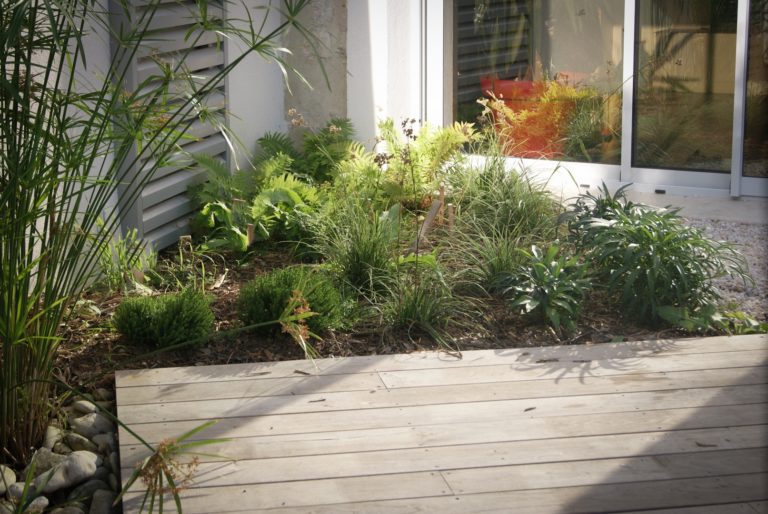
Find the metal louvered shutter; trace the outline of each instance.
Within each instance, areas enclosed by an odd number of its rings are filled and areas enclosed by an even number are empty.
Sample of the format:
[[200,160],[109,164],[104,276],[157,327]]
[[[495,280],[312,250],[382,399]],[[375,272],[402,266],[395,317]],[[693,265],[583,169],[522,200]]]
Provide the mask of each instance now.
[[481,96],[480,79],[486,77],[495,77],[505,79],[522,78],[527,72],[531,62],[530,55],[530,33],[527,18],[530,14],[528,2],[524,0],[455,0],[455,34],[457,75],[456,92],[458,103],[473,102]]
[[[185,69],[195,77],[204,80],[215,75],[225,64],[224,44],[212,33],[206,33],[198,37],[189,37],[195,21],[192,11],[197,8],[195,0],[160,0],[149,27],[150,35],[131,61],[122,65],[126,71],[126,87],[131,90],[159,73],[157,61],[175,63],[174,58],[182,50],[185,54]],[[157,250],[175,243],[181,235],[189,233],[189,219],[194,209],[187,192],[188,186],[205,181],[205,172],[192,164],[190,160],[181,153],[172,157],[169,164],[158,169],[152,179],[136,197],[135,203],[124,215],[121,221],[124,231],[136,227],[139,237]],[[178,142],[184,150],[193,153],[205,153],[226,160],[228,148],[225,138],[209,120],[189,119],[189,124],[184,137]],[[128,23],[124,16],[125,4],[129,3],[132,20],[140,19],[149,2],[145,0],[111,0],[122,5],[112,10],[113,26]],[[221,122],[225,122],[226,92],[224,80],[219,86],[202,100]],[[152,160],[151,155],[139,159],[132,169],[124,170],[125,176],[134,177]],[[209,15],[219,17],[224,16],[223,2],[209,1]],[[126,162],[132,162],[137,152],[135,147]],[[120,190],[120,194],[132,194],[127,190]]]

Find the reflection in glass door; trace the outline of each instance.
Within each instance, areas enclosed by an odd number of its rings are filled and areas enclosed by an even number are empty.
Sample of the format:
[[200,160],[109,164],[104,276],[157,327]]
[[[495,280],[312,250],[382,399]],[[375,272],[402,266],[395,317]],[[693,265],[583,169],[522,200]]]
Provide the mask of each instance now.
[[746,100],[746,117],[744,131],[744,145],[743,176],[748,177],[768,177],[768,0],[752,0],[750,4],[748,36]]
[[729,173],[731,168],[731,130],[733,115],[737,0],[637,0],[634,71],[635,78],[632,129],[632,167],[655,168]]

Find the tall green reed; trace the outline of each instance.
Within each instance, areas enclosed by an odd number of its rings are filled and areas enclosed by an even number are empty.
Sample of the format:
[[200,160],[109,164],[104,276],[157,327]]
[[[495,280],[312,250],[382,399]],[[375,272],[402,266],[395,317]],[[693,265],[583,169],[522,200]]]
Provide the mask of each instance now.
[[[41,439],[51,411],[52,375],[61,338],[61,327],[75,302],[92,277],[101,251],[118,228],[122,214],[131,207],[147,182],[178,150],[178,144],[191,118],[215,119],[200,100],[224,80],[227,74],[252,51],[277,64],[286,75],[291,70],[283,60],[286,50],[279,46],[280,35],[290,28],[297,30],[314,46],[316,40],[296,19],[309,0],[283,0],[270,5],[262,21],[250,18],[244,30],[212,15],[208,0],[197,0],[193,7],[196,24],[186,35],[188,49],[207,33],[243,44],[247,50],[206,80],[191,76],[184,63],[191,49],[174,55],[173,63],[159,61],[158,72],[127,91],[126,65],[151,36],[149,29],[160,2],[150,0],[137,17],[127,2],[111,2],[112,7],[133,20],[133,26],[110,26],[111,16],[98,2],[51,0],[0,0],[0,66],[5,72],[0,87],[0,348],[0,462],[22,463]],[[89,72],[85,49],[87,34],[95,28],[109,31],[115,43],[113,59],[100,84],[84,86],[77,78]],[[145,159],[147,163],[137,175],[126,173]],[[279,16],[280,22],[267,29],[267,16]]]

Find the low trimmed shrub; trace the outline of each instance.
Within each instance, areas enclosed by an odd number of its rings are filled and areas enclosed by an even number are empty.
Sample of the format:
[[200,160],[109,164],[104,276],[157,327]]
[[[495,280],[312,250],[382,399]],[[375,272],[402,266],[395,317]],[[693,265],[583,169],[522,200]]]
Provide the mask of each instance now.
[[[316,314],[304,319],[310,330],[316,333],[342,326],[344,319],[344,303],[340,292],[326,274],[311,266],[295,266],[276,270],[260,276],[243,286],[238,299],[238,310],[241,321],[246,325],[254,325],[282,319],[286,313],[285,311],[297,290],[300,297],[307,301],[309,309]],[[281,330],[281,324],[272,324],[254,328],[254,332],[264,334],[273,334]]]
[[175,294],[153,297],[135,297],[124,300],[116,309],[113,319],[114,326],[125,338],[132,342],[163,348],[189,341],[201,339],[213,332],[214,318],[208,300],[202,292],[189,288]]

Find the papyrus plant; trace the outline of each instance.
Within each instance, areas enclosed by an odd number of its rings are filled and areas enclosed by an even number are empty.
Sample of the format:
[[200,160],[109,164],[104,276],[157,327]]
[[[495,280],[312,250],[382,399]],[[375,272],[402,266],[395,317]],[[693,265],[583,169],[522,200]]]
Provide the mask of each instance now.
[[[254,52],[275,63],[288,74],[278,37],[291,26],[314,43],[311,35],[295,19],[309,0],[272,1],[263,11],[250,10],[248,19],[234,22],[212,16],[222,1],[197,0],[184,3],[195,22],[185,36],[190,50],[202,35],[214,33],[220,45],[231,39],[248,50],[221,68],[216,75],[208,78],[188,74],[185,62],[191,50],[177,52],[170,61],[157,56],[157,72],[129,90],[124,67],[153,36],[148,29],[158,9],[159,0],[114,0],[109,13],[102,2],[89,0],[0,0],[0,149],[0,462],[21,463],[41,440],[50,412],[53,370],[63,321],[93,274],[100,250],[113,236],[122,216],[157,170],[178,152],[178,143],[191,119],[215,119],[206,112],[204,99],[248,53]],[[110,32],[114,42],[112,63],[99,80],[81,80],[93,72],[85,58],[86,40],[96,27]],[[145,162],[139,173],[126,172]],[[121,25],[114,24],[115,19],[131,20]]]

